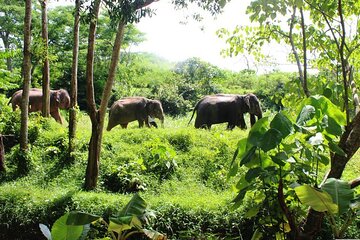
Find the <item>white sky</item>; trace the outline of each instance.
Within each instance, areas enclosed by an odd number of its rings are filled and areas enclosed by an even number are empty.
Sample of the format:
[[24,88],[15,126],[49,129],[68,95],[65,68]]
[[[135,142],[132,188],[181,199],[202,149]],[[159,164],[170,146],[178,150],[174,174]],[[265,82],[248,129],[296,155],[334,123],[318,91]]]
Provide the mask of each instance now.
[[[135,47],[132,47],[132,51],[139,51],[150,52],[174,62],[181,61],[191,57],[198,57],[205,61],[209,62],[222,68],[238,71],[246,68],[246,62],[244,57],[239,56],[234,58],[224,57],[220,55],[221,50],[227,47],[224,39],[219,39],[215,32],[219,29],[224,27],[232,31],[236,25],[250,25],[248,17],[245,12],[250,0],[234,0],[226,5],[223,14],[219,15],[215,19],[207,13],[203,13],[205,18],[202,22],[197,22],[189,17],[188,22],[186,18],[192,10],[175,10],[170,0],[161,0],[151,4],[150,7],[156,10],[156,15],[144,18],[136,25],[138,29],[146,34],[146,41]],[[276,68],[286,71],[296,71],[293,66],[287,64],[286,56],[289,50],[279,46],[272,45],[263,52],[274,56],[274,62],[282,64]],[[58,1],[50,0],[50,5],[75,4],[71,1],[67,0],[62,0]],[[271,68],[263,66],[256,70],[260,72],[271,71]],[[187,21],[186,24],[179,23]]]

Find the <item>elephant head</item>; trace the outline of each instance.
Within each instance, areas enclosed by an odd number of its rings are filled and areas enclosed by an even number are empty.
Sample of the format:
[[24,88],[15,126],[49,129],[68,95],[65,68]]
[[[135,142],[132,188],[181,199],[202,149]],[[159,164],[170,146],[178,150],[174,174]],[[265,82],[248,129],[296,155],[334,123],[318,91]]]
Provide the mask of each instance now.
[[259,120],[260,119],[262,118],[262,110],[260,104],[260,102],[256,96],[256,95],[255,95],[251,93],[244,95],[244,99],[246,107],[245,112],[249,112],[250,116],[250,122],[252,127],[254,125],[256,121],[255,116],[257,116]]
[[151,118],[156,118],[160,119],[160,120],[163,125],[164,121],[164,114],[161,102],[157,100],[153,100],[149,99],[146,104],[146,107],[145,107],[148,114]]
[[57,90],[52,90],[50,94],[51,102],[52,103],[56,106],[61,109],[69,109],[70,107],[70,97],[68,93],[65,89],[61,89]]

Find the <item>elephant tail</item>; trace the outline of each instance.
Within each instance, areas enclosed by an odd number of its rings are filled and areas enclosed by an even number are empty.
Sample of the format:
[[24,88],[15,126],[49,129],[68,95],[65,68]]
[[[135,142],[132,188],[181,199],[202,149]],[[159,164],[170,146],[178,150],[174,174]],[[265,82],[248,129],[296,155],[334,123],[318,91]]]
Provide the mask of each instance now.
[[193,118],[196,110],[197,110],[198,106],[200,101],[199,101],[194,108],[192,115],[187,125],[189,126],[191,121],[192,121]]

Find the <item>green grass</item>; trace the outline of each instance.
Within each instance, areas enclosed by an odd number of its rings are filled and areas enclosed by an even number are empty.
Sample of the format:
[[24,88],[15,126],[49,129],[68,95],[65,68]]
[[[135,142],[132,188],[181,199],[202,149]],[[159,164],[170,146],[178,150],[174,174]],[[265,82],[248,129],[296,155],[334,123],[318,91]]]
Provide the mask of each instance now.
[[[91,132],[91,125],[88,115],[80,114],[77,132],[75,162],[70,162],[66,154],[67,144],[67,124],[61,126],[52,119],[46,120],[32,115],[30,128],[36,140],[31,144],[31,166],[28,174],[18,176],[19,161],[15,147],[6,154],[7,173],[0,176],[0,233],[0,237],[8,237],[24,239],[36,239],[41,234],[36,224],[41,223],[50,225],[66,211],[75,210],[84,211],[108,217],[117,213],[131,197],[131,191],[134,187],[128,187],[134,182],[146,190],[139,192],[152,208],[157,212],[158,218],[154,223],[154,227],[167,233],[175,239],[203,238],[208,239],[218,239],[217,233],[223,237],[236,235],[240,228],[249,234],[253,231],[253,226],[247,226],[248,222],[243,217],[246,205],[235,211],[230,211],[231,200],[236,196],[232,186],[239,177],[226,181],[226,175],[239,139],[247,137],[248,130],[244,131],[237,128],[232,131],[225,131],[226,124],[215,125],[210,131],[194,128],[192,123],[188,126],[189,115],[182,118],[166,118],[164,128],[139,129],[137,122],[130,123],[128,129],[121,129],[119,125],[109,132],[104,131],[100,165],[100,173],[97,190],[85,193],[82,189],[86,169],[88,144]],[[359,151],[349,163],[344,173],[344,179],[350,180],[359,176],[360,162]],[[168,169],[166,164],[171,164],[174,168]],[[118,181],[127,186],[118,186]],[[127,193],[123,194],[122,189],[128,189]],[[111,192],[116,188],[120,192]]]

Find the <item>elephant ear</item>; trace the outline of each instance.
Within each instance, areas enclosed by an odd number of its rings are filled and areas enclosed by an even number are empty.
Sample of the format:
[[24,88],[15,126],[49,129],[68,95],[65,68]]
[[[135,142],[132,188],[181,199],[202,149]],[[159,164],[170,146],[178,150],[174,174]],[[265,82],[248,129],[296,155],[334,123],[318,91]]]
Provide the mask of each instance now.
[[244,113],[249,112],[251,107],[250,104],[250,97],[247,95],[246,94],[243,98],[244,106],[243,105]]

